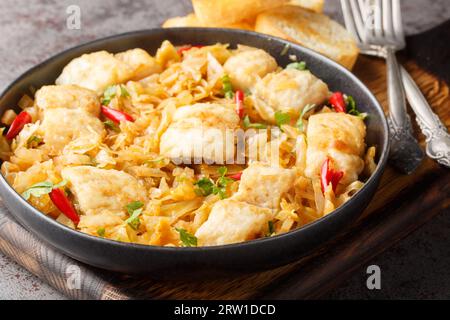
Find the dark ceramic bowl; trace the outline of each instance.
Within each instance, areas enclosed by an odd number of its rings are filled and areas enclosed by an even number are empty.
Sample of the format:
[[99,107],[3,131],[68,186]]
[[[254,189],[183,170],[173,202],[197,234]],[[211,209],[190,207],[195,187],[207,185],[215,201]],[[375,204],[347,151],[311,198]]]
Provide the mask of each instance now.
[[331,214],[302,228],[279,236],[226,246],[191,248],[175,248],[151,246],[123,243],[92,236],[76,231],[64,226],[35,209],[13,190],[3,177],[0,178],[0,188],[1,196],[12,214],[23,226],[67,255],[75,259],[100,268],[127,273],[146,273],[155,276],[177,274],[214,275],[262,270],[276,267],[295,261],[336,235],[338,231],[349,225],[363,212],[375,193],[386,164],[389,144],[387,124],[383,111],[371,92],[351,73],[336,63],[308,49],[273,37],[245,31],[218,29],[187,28],[183,29],[155,29],[129,33],[106,38],[82,45],[61,53],[33,68],[20,77],[3,92],[0,98],[0,113],[17,104],[22,95],[28,92],[30,87],[38,88],[44,85],[53,84],[65,65],[74,58],[86,53],[102,50],[117,52],[138,47],[145,49],[154,54],[164,40],[169,40],[176,45],[229,43],[233,46],[242,44],[260,48],[265,50],[275,57],[282,67],[290,63],[289,55],[294,54],[306,62],[310,70],[329,85],[331,90],[339,90],[351,95],[355,98],[361,110],[370,114],[367,124],[368,134],[366,143],[370,146],[376,146],[378,151],[378,168],[363,188],[351,200]]

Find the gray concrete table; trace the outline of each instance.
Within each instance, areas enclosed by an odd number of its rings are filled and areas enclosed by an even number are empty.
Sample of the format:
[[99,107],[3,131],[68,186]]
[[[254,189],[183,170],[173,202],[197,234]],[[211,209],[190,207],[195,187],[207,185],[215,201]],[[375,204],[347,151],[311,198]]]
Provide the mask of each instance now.
[[[105,0],[101,1],[83,0],[1,0],[0,4],[0,91],[27,69],[58,52],[83,42],[114,34],[159,26],[166,18],[186,14],[192,10],[189,0]],[[450,298],[450,258],[449,254],[450,242],[450,213],[447,212],[427,225],[393,249],[378,257],[374,263],[382,267],[383,277],[383,286],[381,291],[373,292],[368,291],[365,286],[366,277],[365,270],[358,271],[351,280],[328,296],[333,299],[372,298]],[[0,299],[66,299],[62,295],[35,277],[0,253]],[[423,31],[450,18],[450,8],[447,0],[403,0],[406,29],[409,34]],[[81,30],[68,30],[66,20],[68,16],[66,9],[73,4],[81,8]],[[338,0],[327,0],[326,12],[341,21]]]

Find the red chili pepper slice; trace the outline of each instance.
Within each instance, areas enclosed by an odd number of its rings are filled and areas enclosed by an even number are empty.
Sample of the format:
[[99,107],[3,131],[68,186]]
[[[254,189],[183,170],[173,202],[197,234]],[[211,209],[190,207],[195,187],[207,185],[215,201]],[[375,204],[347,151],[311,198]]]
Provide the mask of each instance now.
[[194,48],[202,48],[205,46],[199,45],[188,45],[190,46],[185,46],[178,49],[177,51],[178,55],[182,56],[184,51],[185,52],[188,51]]
[[327,158],[324,162],[321,169],[321,184],[322,190],[324,193],[327,187],[328,187],[331,182],[334,193],[335,192],[340,181],[343,177],[344,176],[344,172],[340,171],[336,171],[330,168],[330,162],[331,162],[329,158]]
[[27,124],[32,122],[32,118],[30,114],[24,111],[22,111],[14,120],[9,129],[6,135],[6,138],[10,140],[14,139],[20,132],[24,127]]
[[244,101],[245,95],[243,91],[239,90],[238,89],[235,93],[236,112],[241,119],[244,117]]
[[128,114],[105,106],[101,106],[101,110],[103,114],[104,115],[109,119],[116,123],[121,123],[119,122],[125,121],[134,122],[134,121],[133,117]]
[[52,190],[50,194],[49,193],[50,198],[56,207],[68,218],[73,221],[76,226],[80,222],[80,218],[78,214],[70,201],[65,194],[65,193],[62,189],[58,188]]
[[234,180],[239,181],[240,181],[242,176],[242,172],[232,175],[231,175],[228,177]]
[[347,110],[345,100],[343,94],[340,92],[335,92],[331,97],[329,100],[330,104],[332,105],[336,112],[341,113],[346,113]]

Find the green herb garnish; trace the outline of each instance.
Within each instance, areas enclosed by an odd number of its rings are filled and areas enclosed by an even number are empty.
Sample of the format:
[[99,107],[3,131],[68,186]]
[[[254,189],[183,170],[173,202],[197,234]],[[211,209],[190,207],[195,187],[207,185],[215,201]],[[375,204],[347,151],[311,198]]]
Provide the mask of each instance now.
[[226,99],[233,99],[234,97],[234,92],[232,84],[229,76],[227,75],[225,75],[222,77],[223,93]]
[[55,185],[52,182],[48,181],[40,182],[35,184],[22,193],[22,197],[26,200],[29,200],[30,196],[33,196],[38,198],[42,196],[50,193],[54,189],[60,188],[66,185],[67,181],[63,180],[63,181]]
[[345,95],[344,97],[347,109],[347,113],[351,115],[353,115],[359,117],[363,120],[367,119],[368,115],[367,113],[362,113],[357,109],[356,102],[352,96],[349,96]]
[[130,97],[130,95],[125,86],[121,85],[120,87],[121,93],[121,97]]
[[27,148],[34,148],[39,146],[43,141],[44,140],[40,137],[32,135],[27,141]]
[[252,123],[251,124],[250,119],[248,115],[243,119],[243,124],[245,129],[253,128],[254,129],[266,129],[267,127],[267,125],[258,123]]
[[214,184],[212,180],[208,178],[203,178],[194,183],[195,187],[196,185],[195,192],[198,196],[202,196],[205,197],[213,193],[213,190]]
[[99,228],[97,231],[98,236],[103,237],[105,236],[105,232],[106,232],[105,228]]
[[215,186],[213,186],[213,194],[219,195],[220,199],[225,199],[226,197],[226,193],[228,184],[234,182],[234,180],[225,176],[227,174],[228,170],[226,167],[222,167],[218,169],[220,176],[217,181]]
[[302,61],[300,62],[295,62],[288,65],[287,65],[286,69],[296,69],[302,71],[308,70],[307,69],[307,67],[306,62]]
[[120,92],[120,96],[123,97],[130,97],[130,95],[125,86],[121,85],[117,86],[118,85],[113,85],[108,87],[107,87],[105,91],[104,92],[102,101],[101,101],[103,105],[109,105],[109,104],[113,98],[117,96],[117,91],[119,86]]
[[222,176],[225,176],[227,174],[228,170],[228,168],[226,167],[221,167],[218,169],[218,173]]
[[275,118],[277,125],[277,126],[281,128],[281,126],[289,123],[291,119],[291,117],[288,113],[284,113],[280,111],[277,111],[275,114]]
[[114,85],[107,87],[105,91],[104,92],[102,102],[103,105],[109,105],[109,104],[111,101],[116,95],[117,91],[117,87]]
[[110,129],[114,131],[115,132],[120,132],[120,129],[118,125],[111,120],[106,120],[104,123],[105,126]]
[[203,178],[194,183],[196,187],[195,191],[198,196],[205,197],[212,194],[217,195],[222,199],[226,199],[226,193],[228,184],[235,181],[233,179],[226,177],[228,169],[225,167],[221,167],[217,170],[220,175],[215,184],[211,179],[207,178]]
[[140,222],[139,218],[142,213],[144,204],[142,202],[138,201],[133,201],[126,206],[127,211],[130,216],[125,222],[133,229],[136,230],[140,227]]
[[193,235],[189,233],[184,229],[180,228],[176,228],[176,230],[180,235],[180,241],[181,241],[183,246],[186,247],[196,247],[198,242],[196,237]]
[[266,237],[268,237],[272,236],[275,232],[274,222],[273,221],[269,221],[268,224],[268,234],[267,232]]
[[297,128],[302,131],[304,131],[304,124],[303,120],[305,115],[309,112],[316,108],[316,106],[315,104],[311,104],[306,106],[305,107],[302,112],[296,124]]

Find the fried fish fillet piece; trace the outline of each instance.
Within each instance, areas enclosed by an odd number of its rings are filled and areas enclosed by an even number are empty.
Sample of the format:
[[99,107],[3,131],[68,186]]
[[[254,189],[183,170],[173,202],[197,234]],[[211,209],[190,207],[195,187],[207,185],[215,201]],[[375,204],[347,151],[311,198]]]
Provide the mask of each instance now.
[[252,163],[243,171],[238,191],[233,197],[233,199],[261,207],[272,209],[279,209],[281,199],[292,187],[296,178],[295,170],[291,169],[286,169],[259,162]]
[[62,170],[61,174],[63,178],[68,181],[68,186],[73,194],[81,212],[87,215],[94,215],[106,212],[114,214],[122,218],[127,217],[126,210],[126,205],[134,201],[140,201],[144,202],[146,199],[146,191],[136,178],[122,171],[101,169],[91,166],[78,166],[74,167],[67,167]]
[[127,64],[132,70],[133,76],[128,80],[138,81],[156,73],[162,72],[161,66],[157,63],[156,59],[143,49],[137,48],[116,54],[115,58]]
[[363,120],[359,117],[343,113],[323,113],[314,115],[309,118],[307,133],[307,157],[305,175],[310,178],[319,178],[321,167],[327,157],[331,159],[334,169],[345,173],[340,183],[346,185],[358,180],[358,177],[364,169],[364,155],[365,145],[366,127]]
[[44,86],[36,92],[35,101],[42,117],[45,110],[61,108],[83,110],[95,116],[99,116],[100,112],[100,102],[96,92],[76,85],[51,85],[49,86]]
[[320,105],[328,98],[329,92],[328,86],[321,80],[315,76],[308,70],[303,71],[295,69],[285,69],[280,72],[272,73],[265,76],[262,80],[257,83],[253,97],[255,106],[258,112],[263,119],[271,123],[275,123],[275,113],[278,111],[290,113],[296,118],[307,105],[312,104]]
[[239,50],[232,55],[224,65],[225,72],[229,75],[231,81],[234,88],[245,91],[253,88],[259,79],[262,78],[268,74],[277,70],[278,66],[276,60],[264,50],[243,46],[239,46]]
[[235,153],[234,130],[239,128],[240,119],[234,110],[232,106],[210,103],[199,103],[194,105],[179,107],[173,116],[172,123],[161,137],[160,144],[160,154],[175,160],[187,161],[191,159],[203,160],[210,164],[214,163],[223,164],[228,160],[233,158]]
[[43,142],[50,155],[59,155],[65,149],[73,148],[76,149],[88,149],[97,145],[106,134],[103,123],[96,117],[82,109],[74,109],[58,108],[56,109],[47,109],[44,113],[43,120],[39,130],[43,132]]
[[124,62],[118,59],[112,54],[106,51],[100,51],[88,54],[85,54],[80,57],[73,59],[63,70],[62,74],[56,79],[56,85],[74,84],[94,91],[98,94],[102,94],[108,86],[126,82],[133,77],[133,68]]
[[268,222],[273,218],[273,214],[270,209],[258,207],[247,203],[229,199],[225,200],[219,201],[212,208],[208,219],[197,231],[195,235],[199,241],[199,245],[205,246],[222,245],[242,242],[254,239],[267,232],[268,226]]

